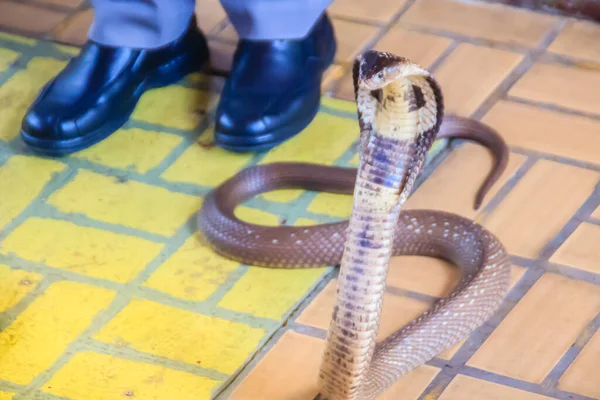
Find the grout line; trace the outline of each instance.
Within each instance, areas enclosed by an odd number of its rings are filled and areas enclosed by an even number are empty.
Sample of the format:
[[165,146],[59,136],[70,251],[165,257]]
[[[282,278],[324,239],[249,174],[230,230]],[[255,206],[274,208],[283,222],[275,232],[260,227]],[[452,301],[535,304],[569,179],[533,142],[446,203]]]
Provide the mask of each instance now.
[[289,326],[295,323],[288,324],[286,321],[295,320],[300,313],[304,310],[329,282],[332,277],[337,271],[337,269],[333,269],[320,280],[317,282],[311,291],[302,299],[283,324],[277,329],[273,333],[264,343],[236,373],[232,375],[227,383],[222,385],[214,398],[215,400],[220,399],[229,399],[221,396],[229,396],[254,369],[256,366],[266,355],[285,333],[289,331]]
[[465,35],[447,30],[440,29],[409,23],[399,22],[396,26],[406,30],[449,39],[462,43],[471,44],[476,46],[480,46],[498,49],[512,52],[525,54],[536,46],[532,47],[524,45],[515,44],[495,39],[479,38]]
[[568,278],[589,283],[597,285],[600,285],[600,274],[580,269],[573,267],[551,262],[541,263],[541,266],[545,268],[547,272],[559,274]]
[[431,64],[428,69],[434,76],[437,71],[455,50],[459,46],[460,42],[453,40],[449,45]]
[[522,180],[527,173],[531,170],[538,160],[536,157],[527,157],[522,164],[511,177],[507,179],[504,185],[499,188],[497,192],[482,208],[479,215],[489,216],[495,211],[511,192]]
[[525,105],[533,106],[550,111],[559,113],[578,117],[582,117],[596,121],[600,121],[600,114],[566,107],[560,105],[533,100],[512,95],[508,93],[502,100]]
[[385,291],[387,293],[396,296],[409,298],[421,302],[429,304],[431,306],[436,302],[440,300],[441,298],[434,296],[418,292],[397,287],[387,285]]
[[517,154],[536,157],[537,159],[541,159],[551,161],[568,165],[584,169],[600,172],[600,164],[595,164],[573,158],[568,157],[560,156],[531,149],[524,149],[520,147],[510,147],[511,151]]
[[117,235],[125,235],[161,244],[167,242],[171,236],[154,232],[150,232],[142,229],[114,222],[104,221],[90,217],[83,213],[66,212],[59,210],[56,206],[46,203],[40,203],[35,211],[29,213],[28,218],[35,218],[50,219],[62,221],[82,227],[95,229],[113,233]]
[[[407,0],[393,15],[385,26],[383,26],[378,31],[362,48],[356,50],[355,53],[360,53],[372,48],[385,36],[408,10],[415,4],[417,0]],[[349,73],[351,73],[351,62],[340,60],[346,67],[347,71],[338,79],[330,82],[328,91],[334,94],[338,92],[341,83],[344,77]]]
[[548,388],[543,385],[529,382],[514,378],[467,366],[463,368],[460,374],[474,378],[498,384],[520,390],[562,400],[595,400],[585,396],[567,392],[561,391],[555,388]]
[[8,236],[15,228],[23,223],[31,214],[35,215],[39,214],[37,210],[42,207],[48,197],[67,182],[71,180],[75,174],[76,171],[64,163],[64,170],[54,173],[35,198],[30,201],[22,211],[2,228],[0,230],[0,240],[1,240]]
[[77,10],[82,6],[72,7],[55,3],[47,2],[32,0],[13,0],[10,2],[24,4],[37,8],[44,10],[59,12],[65,13],[68,15],[67,19],[70,15],[69,14]]
[[287,331],[293,331],[300,334],[323,340],[325,340],[327,336],[328,331],[327,329],[319,328],[304,324],[295,322],[290,324]]
[[496,314],[489,319],[469,336],[464,343],[451,359],[447,361],[447,367],[431,381],[427,388],[423,391],[419,399],[423,400],[428,399],[442,392],[453,379],[464,370],[468,361],[483,344],[515,306],[544,273],[540,268],[529,268],[522,277],[512,289]]
[[580,225],[596,208],[600,203],[600,196],[596,196],[600,191],[600,177],[599,175],[596,188],[570,219],[562,228],[545,246],[540,252],[538,258],[544,260],[548,260],[568,238]]
[[43,295],[48,287],[58,280],[56,276],[43,276],[36,286],[29,292],[17,303],[12,307],[4,312],[0,312],[0,333],[17,319],[17,317],[42,295]]
[[550,50],[547,50],[542,57],[541,61],[545,63],[556,64],[573,67],[575,68],[584,66],[584,68],[588,66],[595,67],[600,66],[600,64],[597,60],[583,58],[581,57],[568,55],[564,54],[556,53]]
[[82,340],[76,350],[77,352],[86,351],[92,351],[96,353],[112,356],[116,356],[126,360],[145,363],[164,367],[170,369],[188,373],[198,376],[203,376],[213,380],[222,381],[227,379],[228,375],[224,373],[197,365],[192,364],[182,361],[170,359],[165,357],[142,352],[130,347],[114,345],[114,344],[103,342],[96,339],[90,338]]
[[[381,21],[375,19],[363,18],[351,16],[340,14],[333,12],[328,12],[331,18],[342,21],[362,25],[366,25],[383,29],[390,24],[389,22]],[[392,15],[391,19],[395,18]]]
[[17,393],[23,390],[24,386],[22,385],[16,384],[12,382],[0,379],[0,390]]
[[556,387],[560,379],[580,354],[595,334],[600,328],[600,313],[598,313],[594,319],[590,321],[575,340],[575,341],[571,348],[567,351],[541,384],[544,387]]
[[41,390],[39,390],[32,393],[31,392],[31,397],[25,397],[19,393],[18,393],[14,396],[12,400],[33,400],[31,399],[40,400],[72,400],[72,398],[69,398],[48,393]]
[[546,49],[555,39],[559,35],[566,23],[563,19],[558,19],[541,40],[538,46],[524,53],[524,56],[520,63],[512,70],[486,99],[479,106],[476,111],[472,113],[471,118],[481,120],[498,100],[504,98],[510,90],[530,69],[543,54]]

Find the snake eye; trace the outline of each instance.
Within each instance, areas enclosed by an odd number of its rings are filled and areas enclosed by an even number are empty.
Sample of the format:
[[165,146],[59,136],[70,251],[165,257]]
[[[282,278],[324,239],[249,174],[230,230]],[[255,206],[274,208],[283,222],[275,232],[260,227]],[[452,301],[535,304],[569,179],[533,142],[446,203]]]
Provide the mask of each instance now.
[[385,74],[381,71],[377,74],[378,78],[383,79],[384,75]]

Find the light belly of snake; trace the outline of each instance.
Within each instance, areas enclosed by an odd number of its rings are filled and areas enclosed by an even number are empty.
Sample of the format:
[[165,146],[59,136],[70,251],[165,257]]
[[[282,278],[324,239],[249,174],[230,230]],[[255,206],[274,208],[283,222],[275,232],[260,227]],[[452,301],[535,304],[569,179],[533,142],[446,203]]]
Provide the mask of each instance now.
[[[285,163],[253,167],[239,173],[207,196],[198,218],[199,230],[215,251],[226,257],[251,265],[274,268],[304,268],[340,264],[337,294],[320,370],[318,383],[320,400],[372,400],[380,396],[401,377],[462,340],[483,323],[498,309],[509,287],[510,266],[507,253],[495,236],[473,221],[450,213],[428,210],[403,210],[402,206],[408,195],[440,126],[443,115],[443,101],[437,84],[427,72],[409,61],[388,53],[368,52],[355,61],[354,75],[361,128],[360,161],[358,170],[303,164]],[[381,342],[376,343],[390,256],[417,255],[441,258],[458,265],[462,271],[461,280],[448,297],[437,302],[425,313]],[[236,206],[261,192],[288,187],[355,195],[350,221],[303,227],[271,227],[252,224],[240,220],[233,214]],[[373,92],[361,79],[372,78],[368,68],[387,68],[381,86]]]

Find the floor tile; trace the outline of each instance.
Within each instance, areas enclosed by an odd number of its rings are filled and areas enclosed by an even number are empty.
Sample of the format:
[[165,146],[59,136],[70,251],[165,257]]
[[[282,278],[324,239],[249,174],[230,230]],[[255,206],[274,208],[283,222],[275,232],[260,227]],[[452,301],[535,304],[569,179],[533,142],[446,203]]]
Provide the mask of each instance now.
[[[273,399],[298,400],[312,399],[318,392],[317,380],[324,344],[323,340],[287,331],[258,363],[258,364],[231,394],[230,400]],[[417,400],[421,393],[439,372],[438,368],[427,366],[422,366],[401,379],[396,383],[382,396],[377,400],[389,400],[398,399],[401,394],[403,400]]]
[[534,13],[516,8],[485,3],[468,3],[452,0],[418,0],[400,20],[404,24],[415,24],[438,30],[448,31],[463,35],[532,47],[537,46],[555,21],[555,17],[539,13]]
[[[9,1],[2,1],[0,4],[0,27],[10,30],[16,30],[38,34],[43,34],[51,31],[60,22],[66,17],[66,13],[48,10],[31,5]],[[33,13],[35,16],[35,23],[32,23],[31,18]]]
[[2,72],[7,71],[14,62],[19,58],[20,54],[20,53],[17,52],[9,49],[1,48],[0,49],[0,72]]
[[[375,44],[373,48],[380,51],[388,51],[407,58],[427,68],[447,49],[451,42],[450,39],[423,33],[408,30],[401,27],[394,27],[387,33]],[[335,97],[353,101],[354,99],[354,88],[351,74],[349,71],[343,78],[340,83]]]
[[[320,113],[315,118],[301,133],[271,150],[261,159],[260,164],[280,162],[303,162],[314,163],[317,159],[319,164],[331,165],[345,153],[355,141],[359,139],[359,127],[356,120]],[[272,192],[263,195],[264,199],[281,202],[287,202],[296,199],[301,191],[282,191],[282,193]]]
[[198,233],[191,237],[146,280],[144,286],[190,301],[201,301],[206,299],[217,290],[220,286],[226,282],[231,273],[239,267],[239,263],[233,261],[218,255],[212,249]]
[[[217,305],[223,308],[253,315],[257,317],[280,320],[297,304],[299,299],[307,295],[310,291],[321,279],[329,269],[325,266],[321,268],[297,269],[277,269],[258,267],[250,267],[223,297]],[[257,224],[273,226],[279,225],[279,218],[272,214],[268,214],[263,211],[239,207],[236,211],[236,215],[242,220]],[[295,221],[294,226],[301,226],[303,221]],[[308,224],[313,225],[318,222],[309,220]]]
[[489,400],[503,400],[507,399],[514,400],[549,400],[552,398],[493,383],[462,375],[457,375],[439,397],[438,400],[462,400],[466,399]]
[[209,40],[210,58],[211,56],[210,62],[212,68],[218,71],[229,71],[231,67],[233,56],[236,46],[232,44],[213,40]]
[[94,18],[94,13],[92,9],[87,9],[89,10],[79,11],[70,17],[54,32],[53,37],[57,41],[75,45],[83,45],[88,39],[88,32]]
[[277,320],[281,320],[297,302],[300,298],[304,297],[319,280],[327,270],[326,268],[304,269],[273,269],[257,267],[251,267],[246,272],[234,285],[218,304],[219,307],[249,314],[259,317]]
[[[488,150],[478,145],[471,143],[465,143],[458,148],[452,151],[447,157],[409,198],[405,205],[405,209],[430,209],[451,212],[473,219],[479,212],[473,209],[476,194],[492,166],[493,162]],[[497,183],[493,186],[484,200],[483,207],[487,204],[507,181],[512,177],[525,160],[524,156],[510,152],[507,168]]]
[[351,62],[366,45],[373,39],[377,32],[377,27],[338,19],[333,19],[333,23],[337,42],[337,51],[335,59],[339,62]]
[[84,0],[34,0],[36,3],[45,4],[63,7],[68,8],[75,8],[79,6],[83,3]]
[[350,101],[354,101],[355,99],[354,89],[354,85],[352,77],[351,72],[349,72],[344,75],[344,77],[339,80],[337,90],[336,88],[335,97],[337,98]]
[[[148,262],[158,255],[162,245],[137,238],[133,236],[123,235],[92,228],[78,226],[69,222],[50,219],[36,218],[29,218],[4,239],[0,248],[2,254],[14,253],[21,258],[35,262],[44,263],[49,266],[88,276],[120,282],[127,282],[136,277],[139,272],[146,266]],[[32,241],[32,236],[37,239]]]
[[597,379],[600,373],[598,363],[600,356],[600,331],[597,331],[563,375],[560,379],[557,385],[559,389],[583,395],[592,398],[600,398],[600,381]]
[[203,0],[195,2],[195,10],[199,26],[205,34],[211,33],[214,28],[226,18],[226,14],[219,0]]
[[19,35],[12,34],[5,32],[0,32],[0,39],[7,40],[7,41],[12,42],[23,44],[29,46],[34,46],[37,42],[37,40],[33,38]]
[[[384,339],[397,330],[408,324],[430,308],[431,304],[407,297],[386,293],[384,296],[384,304],[381,319],[381,324],[377,338],[378,342]],[[296,322],[325,330],[329,328],[331,317],[336,296],[337,280],[332,280],[315,298],[298,317]]]
[[115,168],[142,173],[146,173],[151,169],[159,165],[184,139],[180,136],[135,128],[128,129],[120,129],[106,139],[91,147],[72,155],[72,157],[83,159]]
[[572,20],[571,19],[559,35],[548,48],[549,51],[554,53],[592,61],[600,62],[600,49],[597,45],[597,39],[600,35],[600,27],[597,23],[584,21]]
[[172,192],[166,189],[144,183],[128,180],[122,182],[116,178],[83,170],[80,170],[73,180],[57,191],[49,198],[48,202],[63,212],[72,213],[80,213],[97,220],[131,227],[166,236],[172,235],[179,230],[194,213],[198,211],[201,204],[201,198],[181,193]]
[[492,93],[519,63],[524,58],[521,54],[470,44],[461,44],[453,51],[434,74],[440,84],[444,98],[446,113],[470,116]]
[[318,193],[310,203],[307,208],[307,210],[314,213],[343,218],[346,219],[350,217],[353,203],[353,197],[350,195],[346,195],[327,193]]
[[539,102],[553,104],[570,109],[592,113],[599,113],[600,107],[600,98],[597,94],[595,88],[600,86],[600,71],[569,67],[552,64],[535,64],[509,91],[508,95]]
[[540,384],[573,343],[583,329],[600,311],[600,289],[596,285],[574,280],[554,274],[546,274],[541,277],[490,336],[468,362],[467,365],[528,382]]
[[173,182],[182,182],[193,183],[206,186],[217,186],[246,166],[252,159],[254,155],[251,153],[233,153],[216,146],[212,143],[214,132],[212,128],[208,132],[204,132],[201,137],[202,142],[199,141],[193,144],[176,160],[165,171],[161,177],[166,180]]
[[19,269],[13,269],[8,266],[0,264],[0,313],[5,312],[17,304],[30,292],[34,289],[43,278],[40,274]]
[[28,108],[36,97],[40,89],[64,67],[64,62],[49,58],[34,57],[27,65],[25,69],[17,72],[4,83],[0,88],[0,104],[10,104],[10,107],[0,107],[0,140],[8,141],[18,136],[23,118]]
[[78,337],[89,325],[97,314],[108,306],[114,297],[115,293],[106,289],[70,282],[63,281],[54,283],[8,326],[0,334],[0,379],[7,380],[17,384],[26,385],[36,376],[51,366],[66,349],[68,345]]
[[524,149],[542,152],[592,163],[598,163],[600,151],[600,122],[592,119],[544,109],[534,106],[504,101],[499,101],[486,115],[481,121],[494,128],[500,133],[508,145]]
[[328,12],[333,16],[339,16],[353,19],[368,20],[380,22],[387,22],[405,5],[405,1],[400,1],[384,0],[370,3],[368,6],[363,0],[335,0],[328,9]]
[[239,35],[238,35],[236,30],[232,24],[228,23],[218,34],[217,36],[219,39],[229,41],[234,43],[238,41],[239,39]]
[[451,39],[420,32],[408,30],[400,26],[397,26],[390,29],[373,47],[375,50],[391,52],[400,56],[405,57],[428,69],[452,43]]
[[256,349],[266,332],[262,329],[254,328],[240,323],[203,315],[145,300],[133,300],[93,337],[97,340],[108,343],[127,342],[129,347],[140,351],[199,366],[227,374],[234,373]]
[[4,193],[5,195],[0,196],[0,209],[3,211],[0,214],[0,229],[2,229],[23,211],[28,205],[32,201],[36,198],[56,173],[60,172],[66,169],[66,165],[56,161],[18,155],[14,155],[8,159],[4,165],[0,166],[0,193]]
[[132,115],[132,119],[184,130],[191,130],[196,128],[204,116],[205,111],[210,99],[210,94],[205,91],[193,89],[173,85],[166,87],[152,90],[145,93],[141,98],[135,110]]
[[86,351],[75,354],[42,388],[42,391],[67,398],[93,400],[120,399],[133,398],[137,400],[175,399],[186,400],[210,398],[212,389],[219,383],[209,378],[193,375],[192,373],[174,370],[160,366],[119,358],[113,356]]
[[[532,258],[536,257],[543,248],[560,230],[589,196],[600,178],[600,174],[589,170],[545,160],[539,160],[519,182],[496,209],[489,216],[484,219],[484,225],[502,241],[507,248],[508,252],[514,255]],[[558,186],[561,190],[557,191]]]
[[569,236],[561,247],[551,257],[550,261],[595,273],[600,275],[600,249],[597,245],[600,241],[600,226],[583,223]]
[[[448,296],[456,286],[460,279],[460,269],[452,264],[443,260],[431,257],[409,256],[402,256],[398,257],[393,257],[390,262],[387,284],[390,286],[421,293],[431,296],[443,298]],[[511,279],[511,286],[517,283],[524,273],[524,269],[516,266],[512,266]]]

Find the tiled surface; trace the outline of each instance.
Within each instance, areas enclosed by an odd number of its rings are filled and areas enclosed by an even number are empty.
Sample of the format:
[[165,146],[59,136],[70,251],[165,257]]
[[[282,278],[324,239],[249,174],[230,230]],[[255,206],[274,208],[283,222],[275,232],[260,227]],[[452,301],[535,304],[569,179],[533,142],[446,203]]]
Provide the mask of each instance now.
[[[42,159],[26,153],[16,136],[22,116],[39,89],[78,49],[35,40],[47,37],[72,46],[83,43],[94,13],[80,0],[2,0],[0,8],[0,96],[0,399],[92,400],[132,399],[312,399],[337,279],[331,269],[284,271],[244,266],[218,256],[195,234],[194,216],[208,190],[251,163],[297,161],[356,166],[353,145],[358,133],[354,103],[324,98],[322,111],[301,135],[264,155],[234,155],[213,146],[210,119],[222,80],[195,75],[178,84],[146,94],[129,123],[103,143],[64,159]],[[323,87],[329,96],[353,100],[349,69],[352,58],[368,46],[404,55],[433,70],[443,86],[448,111],[478,118],[498,130],[511,148],[509,165],[478,211],[473,209],[473,196],[492,163],[488,152],[468,142],[452,150],[408,200],[407,207],[439,209],[478,220],[500,237],[513,257],[512,289],[502,310],[471,336],[398,381],[381,399],[401,400],[491,400],[600,399],[598,359],[600,355],[600,252],[600,141],[598,25],[489,4],[449,0],[381,1],[371,6],[360,0],[336,0],[331,10],[340,44],[335,65],[327,72]],[[423,312],[435,299],[448,295],[460,276],[456,268],[444,261],[417,257],[397,257],[392,259],[379,339]],[[290,190],[266,194],[236,210],[240,218],[264,224],[308,224],[348,217],[351,207],[350,197]],[[197,1],[198,22],[209,37],[214,69],[228,70],[237,36],[217,0]]]

